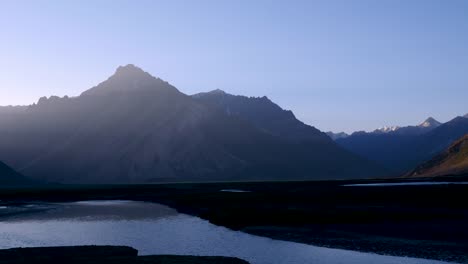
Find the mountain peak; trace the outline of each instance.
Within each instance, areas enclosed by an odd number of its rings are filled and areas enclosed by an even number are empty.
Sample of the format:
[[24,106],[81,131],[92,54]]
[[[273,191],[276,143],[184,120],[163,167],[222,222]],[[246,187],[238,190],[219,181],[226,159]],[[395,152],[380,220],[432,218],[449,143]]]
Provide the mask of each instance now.
[[221,94],[223,95],[228,94],[226,92],[220,89],[217,89],[213,90],[207,93],[210,94]]
[[463,117],[468,118],[468,113],[463,116]]
[[231,95],[220,89],[216,89],[211,91],[206,92],[202,92],[192,95],[193,98],[204,98],[206,96],[215,97],[222,96],[222,97],[226,96]]
[[121,77],[126,77],[124,78],[143,76],[149,76],[153,77],[150,74],[144,71],[140,68],[136,66],[133,64],[128,64],[124,66],[119,66],[112,77],[116,77],[114,76]]
[[166,82],[158,78],[154,77],[140,68],[132,64],[127,65],[118,67],[113,75],[111,76],[105,81],[85,92],[81,95],[100,95],[119,92],[120,93],[125,92],[129,92],[139,90],[178,90]]
[[375,130],[374,129],[374,133],[387,133],[396,131],[401,128],[398,126],[384,126],[379,128]]
[[428,118],[418,126],[422,127],[429,128],[437,127],[441,125],[441,123],[433,118],[434,117],[430,117]]
[[140,67],[136,66],[133,64],[126,64],[128,65],[120,66],[117,68],[117,71],[121,70],[125,71],[126,70],[134,70],[143,71]]

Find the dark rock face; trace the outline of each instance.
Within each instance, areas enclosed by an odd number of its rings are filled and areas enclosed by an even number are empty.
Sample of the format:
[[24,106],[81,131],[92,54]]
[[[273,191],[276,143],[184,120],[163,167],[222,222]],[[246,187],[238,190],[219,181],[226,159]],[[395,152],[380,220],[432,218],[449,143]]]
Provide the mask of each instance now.
[[[276,106],[275,117],[269,119],[255,118],[263,115],[254,114],[250,119],[228,114],[180,92],[176,88],[132,65],[117,68],[116,73],[107,80],[77,97],[54,97],[41,99],[38,104],[30,106],[27,110],[10,115],[0,115],[0,158],[25,175],[37,179],[65,183],[141,183],[171,181],[213,181],[279,179],[325,179],[375,177],[378,167],[340,148],[321,132],[298,121],[291,112],[284,111]],[[272,102],[264,98],[258,100],[264,109],[272,106]],[[275,123],[277,113],[279,122]]]
[[[324,167],[333,167],[339,171],[345,168],[340,178],[352,178],[375,177],[386,175],[387,171],[369,161],[342,149],[326,134],[312,126],[305,124],[296,118],[293,112],[283,109],[266,97],[250,97],[233,95],[218,89],[214,91],[192,95],[192,97],[208,106],[220,110],[226,114],[247,121],[266,133],[293,143],[300,144],[304,147],[308,148],[308,153],[310,160],[320,161]],[[361,174],[360,176],[350,176],[354,173]],[[335,173],[329,171],[330,175]]]
[[37,184],[39,183],[35,181],[25,177],[12,169],[5,164],[1,162],[0,163],[0,186],[3,187],[7,186],[11,186],[32,185]]

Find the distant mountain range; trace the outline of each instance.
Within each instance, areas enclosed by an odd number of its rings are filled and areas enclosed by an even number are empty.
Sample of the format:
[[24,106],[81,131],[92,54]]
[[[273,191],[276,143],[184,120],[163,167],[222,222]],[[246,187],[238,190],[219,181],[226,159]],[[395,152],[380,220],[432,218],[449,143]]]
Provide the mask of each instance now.
[[408,173],[407,177],[430,177],[450,175],[462,175],[468,174],[468,133],[465,136],[455,142],[447,149],[430,160],[420,165],[415,169],[409,173]]
[[425,121],[418,125],[414,126],[399,127],[399,126],[388,127],[384,127],[377,129],[370,133],[378,133],[376,134],[383,133],[397,134],[404,135],[414,135],[423,134],[432,130],[437,127],[441,125],[441,123],[431,117],[430,117],[425,120]]
[[181,181],[281,180],[304,179],[335,179],[377,177],[385,172],[381,167],[340,147],[322,132],[297,120],[292,112],[283,110],[267,98],[252,98],[230,95],[221,91],[217,91],[191,96],[185,95],[168,83],[147,73],[131,64],[120,68],[109,79],[75,97],[43,97],[34,105],[0,111],[0,159],[23,174],[36,179],[65,183],[137,183]]
[[[361,131],[355,132],[351,135],[374,134],[393,134],[408,135],[412,135],[423,134],[441,125],[441,123],[431,117],[429,117],[419,125],[402,127],[398,126],[386,126],[376,129],[371,132],[367,132]],[[334,140],[343,139],[349,137],[350,135],[344,132],[335,133],[331,131],[325,133]]]
[[434,119],[430,117],[419,125],[415,126],[402,127],[397,129],[382,131],[376,131],[368,133],[364,132],[356,132],[345,138],[340,138],[335,141],[343,147],[357,154],[374,161],[387,168],[393,170],[394,175],[405,173],[413,168],[422,162],[431,158],[448,147],[451,143],[467,133],[468,133],[468,119],[466,115],[455,118],[447,123],[442,124]]

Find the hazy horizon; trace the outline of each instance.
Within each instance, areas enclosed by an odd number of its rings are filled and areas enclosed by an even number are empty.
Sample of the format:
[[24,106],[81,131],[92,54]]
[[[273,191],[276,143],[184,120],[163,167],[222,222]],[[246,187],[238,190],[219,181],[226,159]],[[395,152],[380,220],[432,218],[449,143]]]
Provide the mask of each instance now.
[[468,35],[468,1],[378,1],[314,1],[273,2],[260,0],[253,3],[247,1],[227,2],[203,1],[195,3],[179,1],[81,1],[76,3],[55,1],[10,1],[1,3],[0,22],[6,26],[0,35],[5,41],[0,42],[0,86],[0,105],[26,105],[34,103],[42,96],[75,96],[107,79],[119,65],[134,64],[146,71],[171,83],[184,93],[191,94],[218,89],[234,94],[250,96],[267,96],[282,107],[293,111],[299,119],[324,131],[344,131],[371,130],[384,126],[401,126],[418,124],[431,115],[442,123],[468,112],[466,105],[468,77]]

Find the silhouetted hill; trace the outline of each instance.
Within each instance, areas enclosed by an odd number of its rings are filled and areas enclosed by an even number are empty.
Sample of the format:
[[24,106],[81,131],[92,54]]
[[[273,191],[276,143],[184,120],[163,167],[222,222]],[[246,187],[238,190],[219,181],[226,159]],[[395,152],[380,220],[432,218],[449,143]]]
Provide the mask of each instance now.
[[349,137],[337,140],[336,142],[347,149],[362,156],[377,162],[382,165],[392,170],[397,174],[404,173],[424,161],[429,159],[449,146],[454,141],[468,132],[468,118],[462,117],[457,117],[450,121],[440,125],[425,133],[420,134],[418,133],[401,134],[395,133],[355,133]]
[[406,176],[411,177],[431,177],[449,175],[455,175],[468,174],[468,134],[456,141],[447,149],[430,160],[422,164],[417,167]]
[[41,98],[38,103],[12,115],[0,115],[0,157],[24,174],[39,179],[67,183],[138,183],[168,181],[208,181],[282,179],[327,179],[373,177],[379,172],[378,167],[338,147],[326,136],[314,128],[302,125],[304,130],[313,132],[311,136],[304,134],[304,138],[312,138],[305,143],[292,140],[293,135],[272,133],[273,129],[284,130],[279,126],[272,126],[272,130],[261,129],[258,124],[236,115],[229,115],[217,108],[210,106],[180,92],[174,87],[132,65],[117,68],[116,73],[107,80],[76,97],[60,97]]
[[29,179],[18,173],[8,166],[2,162],[0,162],[0,187],[10,186],[29,185],[36,184],[38,183],[34,181]]

